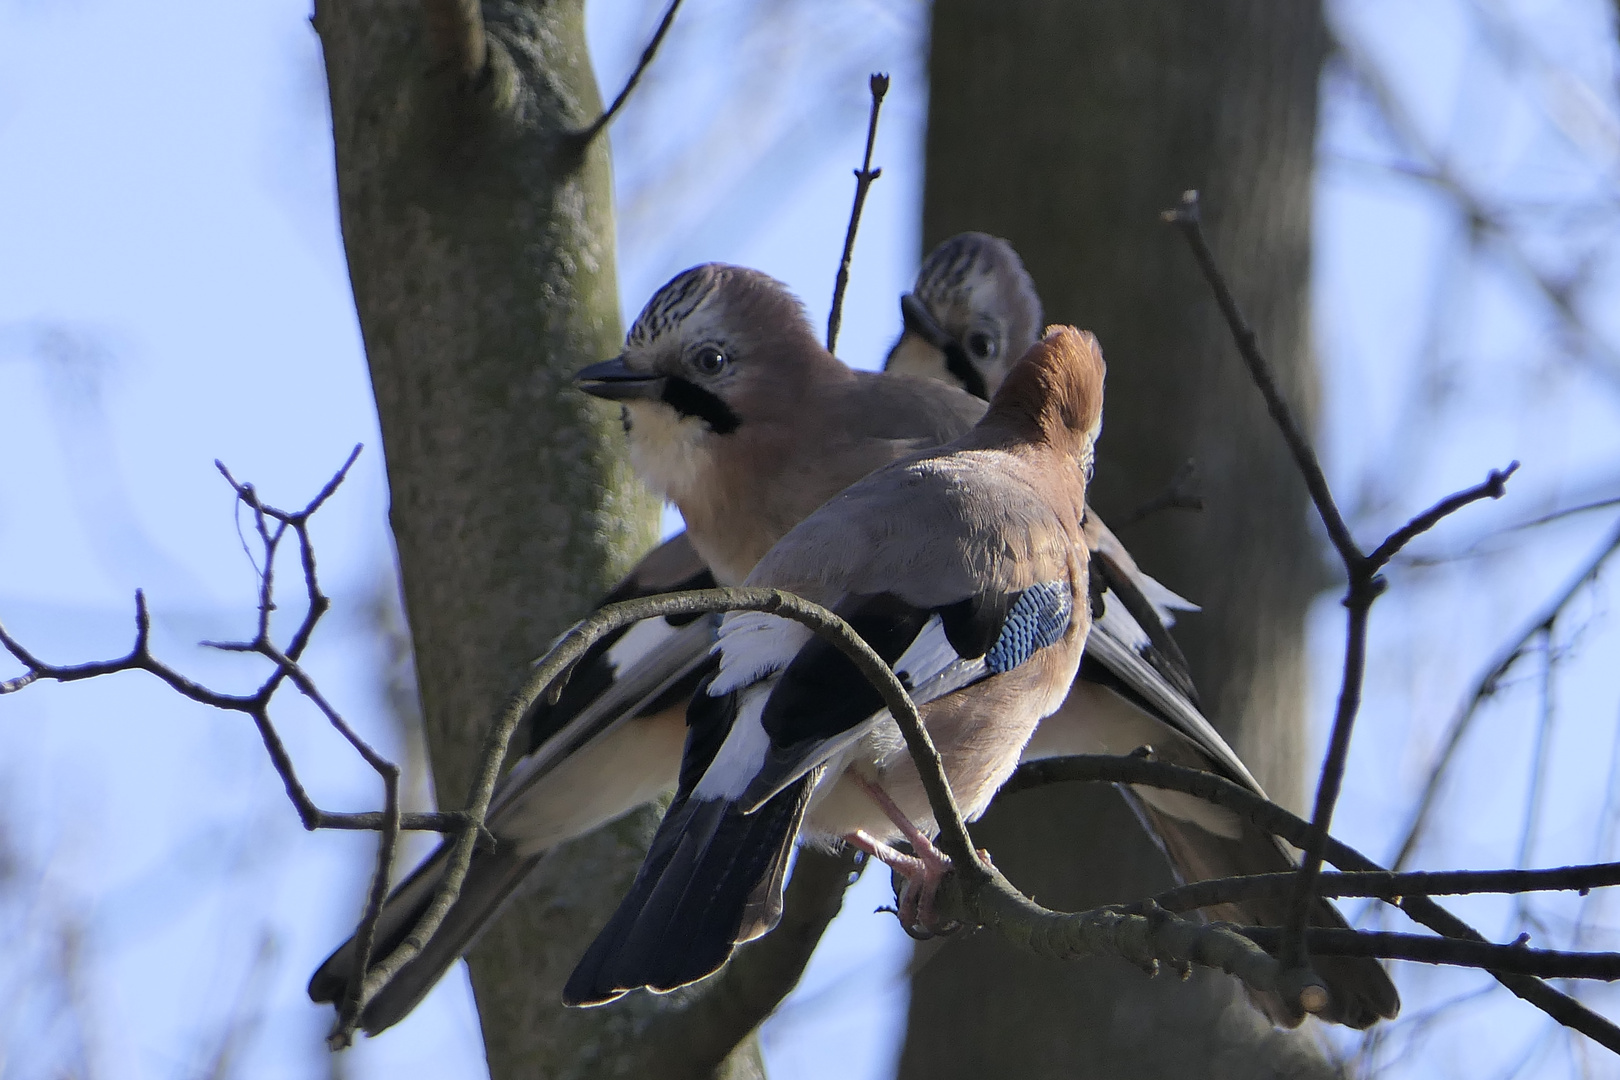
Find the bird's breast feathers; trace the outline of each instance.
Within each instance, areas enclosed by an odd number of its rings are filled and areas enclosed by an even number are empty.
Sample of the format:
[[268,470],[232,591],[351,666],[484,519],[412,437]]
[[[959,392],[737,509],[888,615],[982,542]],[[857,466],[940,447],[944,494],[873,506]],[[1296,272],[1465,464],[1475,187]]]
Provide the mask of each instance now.
[[708,425],[699,417],[682,415],[665,404],[653,402],[627,402],[630,459],[637,474],[657,495],[678,504],[702,489],[712,466]]

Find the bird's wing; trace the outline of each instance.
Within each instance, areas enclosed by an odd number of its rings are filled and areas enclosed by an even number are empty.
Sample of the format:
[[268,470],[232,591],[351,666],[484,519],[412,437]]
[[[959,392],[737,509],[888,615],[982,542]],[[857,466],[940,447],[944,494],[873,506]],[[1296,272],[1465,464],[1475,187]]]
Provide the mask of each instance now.
[[[830,607],[843,617],[901,677],[920,705],[995,673],[1011,669],[1063,636],[1075,614],[1072,575],[1079,537],[1008,456],[986,453],[922,459],[875,474],[830,501],[790,532],[758,565],[749,583],[782,587]],[[775,616],[736,613],[721,628],[719,671],[695,699],[688,719],[727,733],[695,786],[696,797],[731,800],[750,810],[857,741],[887,715],[879,693],[834,646]]]
[[1087,641],[1080,677],[1107,687],[1188,738],[1208,756],[1218,772],[1258,793],[1264,794],[1258,782],[1230,747],[1197,708],[1173,686],[1118,633],[1117,627],[1106,610],[1094,622]]
[[[662,619],[647,620],[624,627],[599,639],[580,659],[556,701],[537,700],[522,722],[530,752],[540,747],[639,662],[694,618]],[[631,572],[604,597],[598,606],[676,591],[715,588],[716,580],[683,532],[665,541],[642,558]]]
[[[720,621],[716,614],[692,617],[656,618],[634,623],[599,640],[582,656],[555,702],[542,698],[533,705],[524,720],[529,736],[529,752],[503,780],[492,804],[491,819],[498,826],[501,809],[518,802],[525,791],[582,746],[609,733],[633,717],[657,713],[687,699],[711,663],[710,653]],[[605,598],[602,605],[672,591],[715,587],[715,580],[682,533],[656,548]]]
[[[727,736],[693,789],[694,798],[731,800],[750,813],[805,775],[834,758],[890,716],[877,689],[830,643],[778,625],[783,621],[773,616],[741,615],[722,628],[720,671],[693,701],[693,725],[709,722],[699,717],[707,709],[721,714],[713,723],[726,728]],[[893,593],[849,598],[837,611],[895,672],[919,707],[994,674],[1014,669],[1065,635],[1074,614],[1071,583],[1054,579],[1014,591],[985,592],[934,608],[920,607]],[[727,648],[731,636],[740,634],[747,645],[732,651],[729,666]]]

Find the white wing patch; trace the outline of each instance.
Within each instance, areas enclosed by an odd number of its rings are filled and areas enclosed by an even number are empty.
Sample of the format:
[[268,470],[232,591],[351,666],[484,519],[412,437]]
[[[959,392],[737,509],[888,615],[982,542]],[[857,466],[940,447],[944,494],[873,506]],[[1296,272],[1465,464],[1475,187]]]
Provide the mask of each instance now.
[[948,642],[940,615],[934,614],[894,665],[895,671],[919,705],[936,699],[982,677],[987,670],[983,657],[964,660]]
[[1157,614],[1167,630],[1175,625],[1177,611],[1197,612],[1201,610],[1200,606],[1180,596],[1153,578],[1145,574],[1138,573],[1135,577],[1136,585]]
[[613,668],[616,677],[641,661],[676,635],[678,628],[670,624],[666,619],[660,617],[643,620],[630,626],[606,652],[606,658]]
[[770,740],[762,724],[762,712],[776,682],[773,677],[746,686],[739,694],[736,718],[721,747],[693,791],[692,797],[705,800],[722,799],[734,800],[741,796],[762,769],[770,746]]
[[1092,634],[1104,634],[1129,648],[1138,655],[1142,655],[1153,646],[1149,636],[1127,609],[1124,603],[1111,589],[1104,593],[1102,615],[1093,623]]
[[786,666],[813,635],[812,631],[796,621],[757,612],[745,612],[726,616],[721,626],[715,649],[720,655],[719,670],[708,689],[709,696],[718,697],[754,683]]

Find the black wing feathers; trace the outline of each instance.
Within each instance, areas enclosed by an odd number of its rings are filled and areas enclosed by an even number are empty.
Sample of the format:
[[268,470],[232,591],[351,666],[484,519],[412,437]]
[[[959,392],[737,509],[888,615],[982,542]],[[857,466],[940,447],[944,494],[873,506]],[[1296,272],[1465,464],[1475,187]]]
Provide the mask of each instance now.
[[677,803],[687,797],[709,767],[735,722],[737,711],[737,694],[726,694],[716,697],[708,695],[708,687],[716,672],[711,668],[699,683],[693,694],[687,712],[688,731],[676,791]]
[[[599,639],[580,658],[554,704],[542,697],[533,704],[522,723],[528,737],[526,752],[532,752],[561,730],[565,724],[606,691],[613,683],[617,673],[606,654],[632,627],[626,626]],[[703,569],[677,581],[642,581],[634,577],[622,581],[598,606],[667,592],[715,588],[716,582],[710,570]],[[677,704],[691,693],[701,675],[701,669],[672,685],[641,710],[639,715],[650,715]],[[667,617],[670,626],[680,627],[703,615]]]
[[1001,632],[1009,610],[1020,594],[1016,593],[979,594],[938,609],[946,639],[960,657],[971,659],[983,656],[994,645]]
[[1187,660],[1155,608],[1127,573],[1105,552],[1093,551],[1090,564],[1094,590],[1099,579],[1106,590],[1103,603],[1112,598],[1120,603],[1148,636],[1152,647],[1143,651],[1143,658],[1195,707],[1201,707]]
[[[780,675],[762,714],[761,723],[775,746],[789,747],[807,740],[831,738],[849,730],[883,707],[882,695],[834,645],[818,636],[806,643]],[[836,610],[888,665],[892,667],[915,639],[933,613],[918,608],[889,592],[848,598]]]

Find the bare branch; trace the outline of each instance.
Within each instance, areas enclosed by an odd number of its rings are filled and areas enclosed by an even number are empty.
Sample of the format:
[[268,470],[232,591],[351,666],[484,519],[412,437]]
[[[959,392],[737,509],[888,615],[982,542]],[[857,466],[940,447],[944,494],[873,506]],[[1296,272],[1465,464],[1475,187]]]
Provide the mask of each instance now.
[[1162,212],[1162,219],[1182,231],[1228,325],[1239,351],[1293,457],[1330,539],[1348,568],[1363,558],[1333,497],[1314,450],[1277,383],[1273,371],[1260,350],[1257,337],[1238,306],[1203,234],[1198,193],[1190,190],[1184,193],[1180,207]]
[[[1620,885],[1620,863],[1606,863],[1526,870],[1396,872],[1387,870],[1322,873],[1318,880],[1316,894],[1323,897],[1370,897],[1396,902],[1408,896],[1462,895],[1485,893],[1524,893],[1546,891],[1577,891],[1584,894],[1593,889]],[[1296,876],[1292,871],[1197,881],[1160,893],[1152,900],[1168,911],[1181,912],[1255,898],[1279,896],[1289,891]]]
[[1620,506],[1620,496],[1588,502],[1547,513],[1536,518],[1509,526],[1502,531],[1508,532],[1526,530],[1555,522],[1574,516],[1598,510]]
[[[1099,782],[1141,785],[1180,791],[1233,810],[1254,825],[1302,848],[1312,830],[1309,823],[1241,786],[1217,775],[1142,758],[1091,755],[1043,760],[1022,765],[1002,791],[1011,792],[1056,782]],[[1564,1026],[1580,1032],[1614,1052],[1620,1053],[1620,1027],[1535,977],[1504,972],[1493,972],[1499,983]],[[1465,941],[1486,941],[1476,930],[1424,895],[1403,894],[1395,904],[1411,919],[1448,938]],[[1347,871],[1381,871],[1383,867],[1329,836],[1323,848],[1326,859]]]
[[1412,540],[1432,528],[1445,518],[1470,504],[1487,498],[1500,499],[1505,493],[1505,483],[1521,466],[1515,459],[1503,470],[1491,470],[1486,479],[1477,485],[1446,497],[1410,521],[1388,537],[1366,559],[1374,570],[1382,568]]
[[1197,470],[1194,460],[1189,458],[1178,467],[1163,490],[1139,506],[1123,519],[1114,524],[1116,533],[1137,524],[1155,514],[1168,509],[1178,509],[1201,512],[1205,509],[1205,500],[1197,490]]
[[875,73],[870,76],[869,87],[872,99],[862,167],[854,172],[857,183],[829,315],[826,351],[835,354],[843,302],[848,283],[856,235],[865,200],[872,183],[881,175],[881,169],[872,169],[871,164],[881,105],[891,81],[887,74]]
[[609,125],[624,105],[656,55],[662,42],[672,25],[682,0],[671,0],[653,36],[644,50],[624,86],[607,109],[590,124],[575,135],[580,146],[587,145]]
[[[401,829],[434,830],[453,834],[470,844],[486,834],[480,814],[402,814],[399,805],[399,768],[380,754],[343,719],[298,662],[329,602],[319,586],[308,521],[338,489],[362,450],[356,446],[343,465],[301,511],[286,511],[264,504],[251,484],[238,481],[220,461],[215,463],[240,502],[253,512],[254,530],[262,549],[262,563],[252,559],[259,577],[257,627],[253,641],[215,644],[217,648],[260,655],[274,665],[270,674],[252,695],[225,694],[204,687],[156,659],[150,651],[150,618],[142,592],[136,594],[136,640],[129,653],[118,660],[68,666],[49,665],[35,656],[0,626],[0,643],[25,666],[25,675],[0,683],[0,692],[12,692],[40,679],[70,682],[126,671],[148,671],[188,698],[213,707],[245,714],[252,719],[288,795],[306,829],[362,829],[380,832],[379,849],[366,907],[357,934],[363,972],[373,944],[377,922],[388,893],[389,873]],[[320,810],[303,787],[292,760],[269,715],[270,702],[284,681],[291,681],[383,780],[385,808],[381,813],[337,814]],[[277,547],[290,528],[298,539],[307,601],[305,614],[284,651],[270,639],[270,615],[274,608],[274,575]],[[358,978],[340,1006],[340,1026],[352,1027],[360,1010],[362,986]]]
[[364,973],[368,970],[375,941],[376,929],[389,893],[389,878],[400,830],[399,781],[400,769],[388,762],[386,770],[382,770],[385,788],[384,826],[381,831],[376,863],[365,908],[356,935],[356,959],[351,979],[338,1010],[340,1026],[358,1024],[361,1006],[360,998],[364,982]]
[[1186,191],[1179,209],[1164,211],[1162,218],[1181,230],[1225,317],[1240,353],[1290,451],[1333,544],[1340,555],[1348,578],[1344,605],[1347,610],[1346,646],[1341,685],[1328,747],[1319,776],[1311,826],[1284,930],[1283,960],[1291,966],[1303,968],[1308,961],[1304,939],[1313,900],[1313,885],[1322,868],[1323,854],[1340,790],[1364,683],[1367,629],[1371,607],[1387,585],[1377,572],[1411,539],[1431,528],[1448,515],[1480,499],[1501,497],[1506,479],[1517,469],[1517,461],[1502,471],[1493,470],[1484,483],[1445,498],[1385,539],[1370,555],[1364,554],[1353,538],[1334,499],[1314,451],[1287,402],[1210,249],[1202,230],[1197,191]]
[[[1527,948],[1523,943],[1527,935],[1508,945],[1409,934],[1311,927],[1306,936],[1310,951],[1320,955],[1361,956],[1408,960],[1430,964],[1483,968],[1493,973],[1543,978],[1564,978],[1614,981],[1620,978],[1620,954],[1568,952]],[[1282,933],[1273,927],[1240,927],[1237,931],[1263,947],[1276,948],[1282,944]]]

